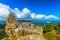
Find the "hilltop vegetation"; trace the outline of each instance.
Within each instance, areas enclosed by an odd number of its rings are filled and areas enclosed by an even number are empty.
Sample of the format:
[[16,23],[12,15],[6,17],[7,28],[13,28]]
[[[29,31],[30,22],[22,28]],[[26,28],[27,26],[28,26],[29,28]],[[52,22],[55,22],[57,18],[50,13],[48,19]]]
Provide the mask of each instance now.
[[[35,25],[30,22],[19,22],[14,18],[13,13],[11,17],[11,14],[7,19],[7,20],[6,24],[1,24],[1,26],[2,28],[2,26],[6,28],[4,29],[3,27],[3,30],[1,27],[0,31],[0,40],[9,40],[11,38],[14,40],[18,40],[16,39],[23,40],[60,40],[60,23],[56,23],[56,24],[49,23],[45,25],[41,26],[43,27]],[[5,25],[6,25],[6,26],[5,27]],[[10,31],[10,32],[9,33],[9,31]],[[12,36],[12,34],[13,34],[13,35]]]
[[[48,27],[48,24],[47,24],[43,26],[43,35],[45,38],[49,40],[60,40],[60,23],[56,23],[56,24],[54,24],[54,25],[52,24],[53,25],[52,27],[51,26]],[[4,40],[7,40],[8,37],[7,34],[4,32],[4,29],[0,29],[0,39],[4,39]],[[44,28],[44,27],[48,27],[48,28]],[[51,25],[50,23],[49,25]],[[49,31],[48,29],[50,29]],[[15,39],[16,39],[16,36]],[[50,28],[52,28],[50,29]],[[52,29],[52,30],[51,30]],[[47,30],[47,31],[46,30]]]
[[43,26],[44,34],[43,35],[46,39],[51,40],[60,40],[60,23],[57,23],[53,25],[49,24],[49,27],[48,24],[44,27]]

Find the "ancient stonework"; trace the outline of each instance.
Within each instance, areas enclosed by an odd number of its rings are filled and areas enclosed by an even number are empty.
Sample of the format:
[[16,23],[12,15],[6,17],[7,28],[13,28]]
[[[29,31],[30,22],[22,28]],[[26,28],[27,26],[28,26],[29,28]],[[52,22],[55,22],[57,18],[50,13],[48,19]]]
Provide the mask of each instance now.
[[7,35],[8,35],[10,40],[13,40],[15,36],[16,38],[17,36],[17,40],[47,40],[41,35],[43,35],[43,31],[42,27],[37,26],[31,23],[30,25],[28,22],[19,23],[15,18],[13,14],[10,14],[7,19],[6,26],[5,27],[5,31]]

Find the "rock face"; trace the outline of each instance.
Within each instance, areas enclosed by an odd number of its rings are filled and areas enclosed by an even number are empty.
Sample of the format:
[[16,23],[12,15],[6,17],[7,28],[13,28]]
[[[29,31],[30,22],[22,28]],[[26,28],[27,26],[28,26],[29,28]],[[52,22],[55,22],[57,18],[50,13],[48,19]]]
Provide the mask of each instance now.
[[17,37],[17,40],[47,40],[41,35],[43,35],[43,31],[42,27],[37,26],[31,23],[26,22],[22,23],[19,23],[15,18],[13,14],[10,14],[7,19],[5,30],[5,31],[9,37],[11,39],[9,40],[13,40],[14,37]]
[[46,40],[44,38],[39,36],[40,35],[28,35],[20,37],[20,40]]

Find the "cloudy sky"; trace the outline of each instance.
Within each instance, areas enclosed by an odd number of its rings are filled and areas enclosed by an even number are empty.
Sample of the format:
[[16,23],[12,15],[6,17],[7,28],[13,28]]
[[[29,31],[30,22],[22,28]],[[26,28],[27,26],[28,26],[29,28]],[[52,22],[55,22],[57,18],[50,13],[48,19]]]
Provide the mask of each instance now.
[[6,20],[7,16],[11,13],[12,13],[17,17],[15,18],[24,19],[29,19],[27,20],[32,19],[47,19],[45,20],[50,19],[57,19],[57,21],[60,17],[60,1],[56,0],[0,0],[0,20]]

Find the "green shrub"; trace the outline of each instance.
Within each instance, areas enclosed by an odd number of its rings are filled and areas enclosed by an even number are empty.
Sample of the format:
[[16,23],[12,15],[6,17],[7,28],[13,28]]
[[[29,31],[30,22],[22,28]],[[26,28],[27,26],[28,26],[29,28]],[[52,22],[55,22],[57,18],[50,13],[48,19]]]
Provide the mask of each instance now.
[[7,37],[6,33],[5,33],[4,29],[0,29],[0,39],[5,38],[3,37]]
[[56,33],[60,33],[60,23],[56,23],[54,27],[54,29],[58,32]]
[[55,36],[55,34],[50,32],[48,32],[42,35],[48,40],[53,40]]
[[53,30],[54,30],[54,28],[53,24],[50,23],[43,26],[43,31],[45,32],[49,32]]

